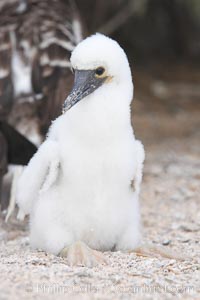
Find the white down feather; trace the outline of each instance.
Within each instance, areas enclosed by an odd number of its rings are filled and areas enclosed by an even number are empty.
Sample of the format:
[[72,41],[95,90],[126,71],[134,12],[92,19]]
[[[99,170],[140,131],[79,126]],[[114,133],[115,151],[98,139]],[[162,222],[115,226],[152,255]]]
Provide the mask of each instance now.
[[[18,191],[18,205],[25,214],[30,214],[31,243],[33,247],[38,248],[57,254],[65,247],[80,239],[93,249],[102,250],[126,250],[134,249],[140,243],[140,215],[138,199],[141,181],[144,156],[143,144],[135,139],[130,120],[130,105],[133,95],[133,87],[130,69],[126,55],[120,46],[114,40],[98,34],[83,41],[73,51],[71,60],[73,68],[86,69],[91,69],[103,64],[112,78],[110,82],[104,84],[91,94],[82,100],[53,122],[46,140],[32,159],[21,177]],[[135,185],[134,189],[130,186],[133,181]]]

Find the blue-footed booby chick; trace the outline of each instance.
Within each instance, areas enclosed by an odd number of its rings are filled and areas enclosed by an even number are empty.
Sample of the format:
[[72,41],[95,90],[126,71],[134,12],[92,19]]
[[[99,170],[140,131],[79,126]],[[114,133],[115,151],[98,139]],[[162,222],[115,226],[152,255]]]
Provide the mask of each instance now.
[[140,241],[140,216],[138,200],[142,175],[144,152],[141,142],[135,139],[134,133],[131,125],[130,106],[133,95],[133,86],[131,73],[126,54],[117,42],[101,34],[97,34],[83,40],[72,52],[71,63],[75,73],[74,87],[64,103],[63,108],[63,114],[54,121],[45,140],[24,171],[20,179],[18,189],[18,204],[22,213],[30,215],[30,242],[33,247],[42,249],[48,252],[66,257],[70,265],[79,264],[92,266],[99,262],[104,262],[102,251],[115,250],[132,250],[138,246]]

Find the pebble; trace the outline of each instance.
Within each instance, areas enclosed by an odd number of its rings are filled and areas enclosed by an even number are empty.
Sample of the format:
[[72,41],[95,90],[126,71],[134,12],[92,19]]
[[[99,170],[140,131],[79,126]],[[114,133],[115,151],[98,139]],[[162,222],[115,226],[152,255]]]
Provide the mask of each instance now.
[[166,246],[170,244],[171,242],[171,240],[164,240],[162,243],[162,245]]

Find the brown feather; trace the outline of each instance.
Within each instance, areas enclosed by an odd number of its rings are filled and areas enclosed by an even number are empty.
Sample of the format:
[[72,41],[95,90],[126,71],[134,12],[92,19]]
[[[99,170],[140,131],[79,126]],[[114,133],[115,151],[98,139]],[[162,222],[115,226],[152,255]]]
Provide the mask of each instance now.
[[[79,14],[72,0],[0,0],[0,71],[0,100],[0,121],[5,120],[29,139],[35,142],[35,136],[38,135],[37,144],[42,141],[51,123],[61,112],[61,108],[72,83],[72,77],[69,60],[71,52],[79,41],[81,36],[81,31],[74,26],[75,22],[82,28],[82,24],[80,20]],[[25,77],[30,76],[30,88],[21,86],[18,88],[16,79],[19,79],[19,68],[24,72],[28,72]],[[16,63],[12,63],[14,58],[17,60],[20,67],[16,70]],[[3,142],[0,139],[0,147]]]

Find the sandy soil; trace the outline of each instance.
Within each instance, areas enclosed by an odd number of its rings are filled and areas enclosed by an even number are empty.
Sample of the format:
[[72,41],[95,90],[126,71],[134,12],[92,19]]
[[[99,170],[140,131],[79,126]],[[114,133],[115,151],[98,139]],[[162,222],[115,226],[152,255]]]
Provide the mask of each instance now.
[[[150,102],[144,94],[150,92],[147,89],[137,94],[134,106],[134,122],[137,134],[144,142],[147,155],[145,165],[141,197],[141,207],[143,227],[144,243],[152,243],[157,247],[161,246],[166,249],[171,249],[184,260],[168,259],[163,257],[141,256],[135,253],[127,254],[116,252],[110,252],[104,253],[110,263],[106,266],[100,266],[90,269],[83,267],[69,267],[64,259],[41,252],[31,250],[29,246],[27,223],[18,223],[14,215],[9,224],[5,224],[1,214],[0,221],[0,299],[86,299],[174,299],[200,299],[200,198],[200,135],[199,131],[200,125],[199,115],[200,111],[195,102],[200,95],[197,90],[195,95],[191,96],[191,85],[180,97],[180,86],[172,87],[167,79],[158,82],[155,78],[147,78],[152,94],[149,93]],[[136,81],[139,88],[141,83],[138,71],[136,75]],[[192,101],[188,102],[189,98],[193,97]],[[180,83],[185,83],[183,78]],[[167,102],[170,96],[171,102]]]

